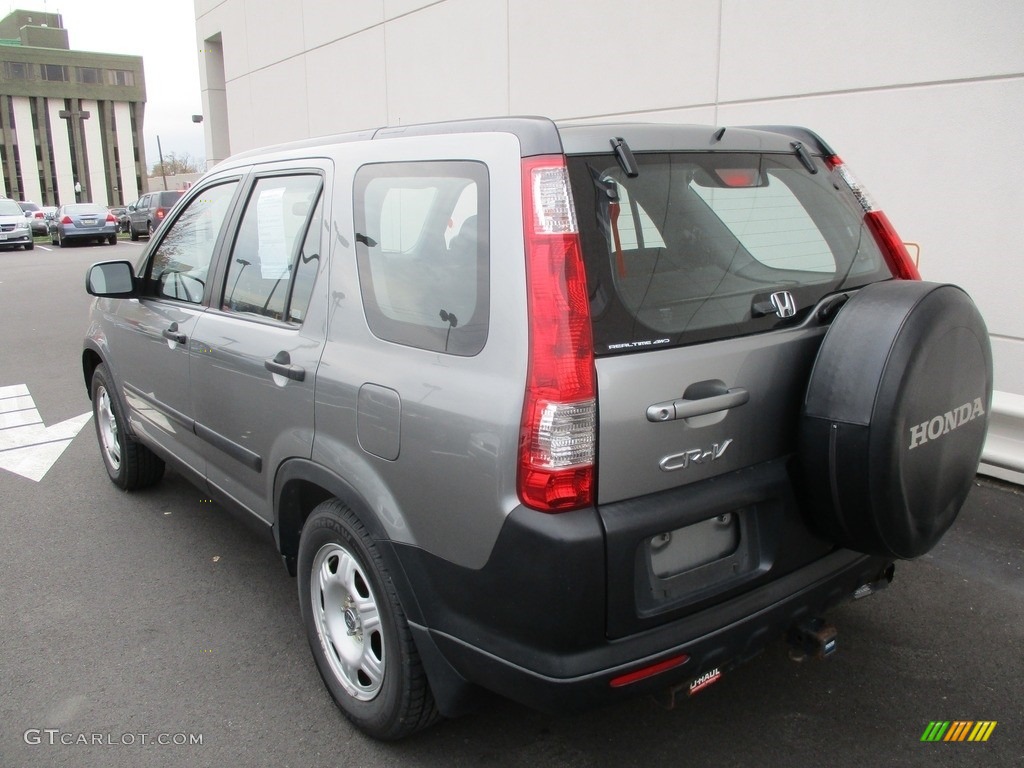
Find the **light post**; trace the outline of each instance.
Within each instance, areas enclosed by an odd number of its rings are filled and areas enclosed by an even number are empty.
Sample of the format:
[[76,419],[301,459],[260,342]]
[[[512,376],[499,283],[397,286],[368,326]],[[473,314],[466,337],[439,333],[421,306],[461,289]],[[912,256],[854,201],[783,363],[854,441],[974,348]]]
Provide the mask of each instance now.
[[[89,110],[69,110],[65,109],[58,112],[59,117],[66,120],[71,130],[71,137],[73,145],[74,175],[81,179],[84,171],[84,159],[81,135],[81,122],[90,118],[91,114]],[[75,188],[76,202],[78,202],[82,189],[80,181],[75,181]]]
[[157,135],[158,153],[160,161],[161,173],[163,181],[163,189],[167,190],[166,171],[163,157],[162,152],[162,148],[159,135]]

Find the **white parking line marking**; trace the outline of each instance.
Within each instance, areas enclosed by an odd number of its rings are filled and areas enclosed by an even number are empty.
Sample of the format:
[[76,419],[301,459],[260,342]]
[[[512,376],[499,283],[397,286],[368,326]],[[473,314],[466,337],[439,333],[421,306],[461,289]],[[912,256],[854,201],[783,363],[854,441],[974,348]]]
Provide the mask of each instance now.
[[26,385],[0,386],[0,469],[5,469],[37,482],[42,479],[86,423],[93,415],[89,412],[69,419],[46,428]]

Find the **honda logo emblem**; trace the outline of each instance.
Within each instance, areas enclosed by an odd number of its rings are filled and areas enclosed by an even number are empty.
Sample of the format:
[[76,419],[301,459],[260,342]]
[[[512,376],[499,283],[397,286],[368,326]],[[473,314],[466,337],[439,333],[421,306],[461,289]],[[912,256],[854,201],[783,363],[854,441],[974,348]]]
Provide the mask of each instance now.
[[782,291],[771,294],[770,301],[776,312],[780,318],[788,318],[794,316],[797,310],[796,303],[792,294],[787,291]]

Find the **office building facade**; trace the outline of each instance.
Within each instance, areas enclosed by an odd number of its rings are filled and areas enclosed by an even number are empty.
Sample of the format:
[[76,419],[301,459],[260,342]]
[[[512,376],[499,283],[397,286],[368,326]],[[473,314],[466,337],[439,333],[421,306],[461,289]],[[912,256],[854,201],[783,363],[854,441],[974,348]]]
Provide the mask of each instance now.
[[60,14],[15,10],[0,21],[0,194],[49,206],[88,201],[112,206],[135,200],[146,188],[146,162],[143,138],[143,120],[146,97],[142,57],[71,50]]

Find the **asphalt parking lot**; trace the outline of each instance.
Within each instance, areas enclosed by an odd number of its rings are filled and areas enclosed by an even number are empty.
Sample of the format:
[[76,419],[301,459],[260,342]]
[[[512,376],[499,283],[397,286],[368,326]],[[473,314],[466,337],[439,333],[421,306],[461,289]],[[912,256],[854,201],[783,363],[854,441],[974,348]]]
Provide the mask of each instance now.
[[[377,744],[353,730],[336,709],[317,675],[299,619],[295,581],[287,576],[270,542],[213,504],[173,472],[156,489],[128,496],[114,488],[103,473],[90,420],[38,481],[2,468],[0,476],[0,768],[39,766],[680,766],[1021,766],[1024,758],[1024,488],[979,478],[956,525],[931,554],[897,566],[895,583],[877,596],[839,607],[830,617],[839,630],[839,651],[829,661],[793,663],[781,641],[695,698],[667,711],[647,697],[585,714],[552,718],[499,699],[399,744]],[[88,302],[81,287],[85,265],[104,258],[137,258],[139,245],[0,253],[0,301],[9,325],[0,356],[0,387],[25,385],[48,427],[90,410],[77,362]],[[922,742],[921,737],[933,721],[996,722],[986,742]]]

